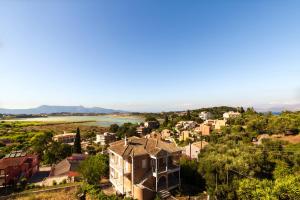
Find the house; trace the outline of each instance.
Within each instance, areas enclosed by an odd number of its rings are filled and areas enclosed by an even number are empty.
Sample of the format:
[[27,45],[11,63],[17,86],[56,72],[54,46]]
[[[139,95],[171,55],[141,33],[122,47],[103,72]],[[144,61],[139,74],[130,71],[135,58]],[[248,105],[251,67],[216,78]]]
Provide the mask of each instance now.
[[164,129],[164,130],[160,132],[158,131],[153,131],[149,134],[146,135],[145,138],[152,138],[156,139],[167,140],[171,141],[171,135],[173,135],[173,132],[172,131],[168,129]]
[[59,142],[72,145],[74,143],[76,135],[76,133],[69,133],[65,132],[62,134],[60,134],[53,136],[53,140]]
[[179,130],[189,130],[195,128],[198,124],[196,122],[192,121],[179,121],[175,126],[176,129]]
[[198,141],[200,142],[195,142],[191,144],[191,142],[189,145],[185,146],[184,153],[186,155],[190,158],[193,159],[198,159],[198,155],[205,146],[208,145],[208,142],[204,141]]
[[148,138],[130,137],[130,138],[115,142],[110,144],[110,147],[108,148],[109,156],[110,181],[117,192],[117,193],[132,197],[132,198],[142,200],[149,200],[154,198],[156,193],[165,193],[172,189],[177,188],[180,184],[180,167],[178,163],[182,151],[173,143],[163,141],[158,139]]
[[239,112],[229,111],[230,112],[225,112],[223,115],[224,120],[226,121],[230,118],[234,118],[239,116],[241,114]]
[[191,132],[189,131],[182,131],[181,133],[180,131],[179,140],[180,141],[186,141],[188,139],[193,140],[193,138],[191,136]]
[[137,126],[136,132],[139,134],[137,135],[144,136],[149,133],[150,133],[151,130],[150,129],[143,126],[139,126],[138,128]]
[[212,126],[207,124],[202,123],[201,125],[200,123],[200,126],[195,128],[194,131],[199,134],[202,134],[203,136],[206,135],[210,135],[212,128]]
[[221,130],[222,127],[226,126],[226,121],[224,120],[215,120],[214,125],[214,129],[217,130]]
[[224,120],[206,120],[206,121],[202,123],[205,125],[211,126],[211,129],[219,130],[224,126],[226,126],[226,121]]
[[209,112],[204,111],[200,113],[199,116],[200,119],[205,120],[206,120],[210,119],[214,116]]
[[37,155],[30,155],[24,152],[20,151],[12,151],[12,152],[8,154],[3,158],[0,161],[0,185],[4,186],[16,184],[17,182],[23,178],[29,179],[30,177],[36,173],[39,169],[39,160]]
[[144,122],[144,127],[148,128],[149,129],[155,129],[159,128],[160,125],[158,121],[146,121],[148,122]]
[[99,144],[105,146],[103,145],[108,145],[110,143],[115,141],[116,139],[116,133],[114,133],[106,132],[102,134],[98,134],[96,135],[96,139],[95,143]]
[[51,185],[54,179],[58,183],[61,181],[66,180],[69,182],[73,182],[79,177],[79,173],[77,171],[78,167],[82,161],[86,159],[87,156],[83,154],[72,154],[72,156],[68,157],[61,161],[57,164],[52,167],[48,178],[45,181],[45,185]]

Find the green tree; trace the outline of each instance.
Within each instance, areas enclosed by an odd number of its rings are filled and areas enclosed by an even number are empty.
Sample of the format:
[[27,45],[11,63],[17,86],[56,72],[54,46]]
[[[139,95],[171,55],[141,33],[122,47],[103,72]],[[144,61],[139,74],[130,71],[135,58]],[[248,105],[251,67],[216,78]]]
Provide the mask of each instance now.
[[82,176],[85,182],[89,183],[87,184],[98,185],[101,178],[101,177],[109,175],[108,174],[108,157],[107,155],[99,154],[98,155],[90,156],[85,160],[81,163],[78,169],[79,172]]
[[147,115],[145,119],[145,122],[152,121],[159,121],[152,115]]
[[186,119],[187,120],[191,120],[192,118],[190,111],[191,110],[187,110]]
[[168,126],[169,122],[169,120],[168,115],[165,115],[164,118],[163,126],[166,127]]
[[110,132],[115,133],[118,131],[119,127],[119,125],[117,124],[111,124],[109,130]]
[[240,181],[238,191],[237,189],[237,193],[238,199],[245,200],[275,200],[274,196],[272,195],[273,185],[272,181],[267,180],[265,179],[261,181],[257,179],[244,179]]
[[53,135],[52,132],[41,132],[43,133],[38,133],[33,136],[30,141],[31,147],[33,152],[37,154],[41,158],[43,155],[46,149],[48,149],[48,146],[51,145]]
[[79,127],[78,129],[77,127],[76,134],[74,144],[74,153],[80,153],[78,154],[82,153],[81,146],[80,130]]
[[300,175],[289,175],[279,179],[276,179],[275,184],[273,189],[273,193],[276,198],[276,199],[283,200],[300,200]]

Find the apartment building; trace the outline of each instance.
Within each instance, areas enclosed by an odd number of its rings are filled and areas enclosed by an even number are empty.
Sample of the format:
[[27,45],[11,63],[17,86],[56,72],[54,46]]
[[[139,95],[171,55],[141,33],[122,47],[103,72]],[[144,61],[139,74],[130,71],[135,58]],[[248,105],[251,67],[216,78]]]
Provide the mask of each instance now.
[[162,193],[178,187],[180,184],[180,167],[178,162],[181,155],[181,149],[177,148],[175,144],[152,138],[148,138],[130,137],[130,138],[112,143],[108,149],[109,153],[110,181],[118,193],[129,196],[135,199],[144,200],[153,199],[156,193]]
[[95,143],[99,144],[105,146],[103,145],[108,145],[110,143],[115,141],[116,139],[116,133],[114,133],[106,132],[102,134],[98,134],[96,135],[96,139]]
[[60,134],[53,136],[53,140],[59,142],[72,145],[74,143],[76,135],[76,133],[69,133],[65,132],[62,134]]

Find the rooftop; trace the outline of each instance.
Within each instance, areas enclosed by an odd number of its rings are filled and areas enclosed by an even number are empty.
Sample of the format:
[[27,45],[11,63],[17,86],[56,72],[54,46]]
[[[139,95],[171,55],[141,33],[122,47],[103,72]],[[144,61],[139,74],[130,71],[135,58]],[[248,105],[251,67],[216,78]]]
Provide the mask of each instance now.
[[148,154],[156,157],[167,153],[174,153],[182,151],[173,143],[164,141],[163,141],[159,139],[149,138],[143,138],[135,137],[136,136],[128,138],[127,145],[125,145],[125,140],[122,140],[111,143],[109,149],[117,154],[122,156],[123,157],[127,157],[133,154],[137,156],[138,155],[144,155]]

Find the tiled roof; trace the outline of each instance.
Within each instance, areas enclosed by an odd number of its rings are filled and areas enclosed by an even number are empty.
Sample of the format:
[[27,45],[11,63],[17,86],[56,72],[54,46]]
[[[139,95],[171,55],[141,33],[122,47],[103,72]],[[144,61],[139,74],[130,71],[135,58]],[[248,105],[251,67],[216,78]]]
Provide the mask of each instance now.
[[25,162],[29,162],[33,160],[31,159],[38,157],[35,155],[26,155],[26,153],[24,152],[18,151],[14,151],[9,154],[8,153],[5,157],[0,160],[0,169],[4,169],[8,167],[17,166],[18,166],[24,163]]
[[72,156],[65,159],[60,162],[56,165],[55,164],[54,168],[51,173],[51,176],[56,176],[67,175],[71,173],[69,172],[76,172],[78,167],[79,166],[81,161],[83,161],[86,157],[85,155],[81,154],[73,154]]
[[137,156],[138,155],[144,155],[149,154],[155,156],[159,156],[166,153],[173,153],[181,151],[180,150],[174,143],[162,141],[162,140],[151,138],[147,138],[131,137],[127,139],[127,145],[125,145],[125,141],[123,140],[118,141],[110,144],[110,145],[109,149],[117,154],[122,156],[125,157],[129,156],[133,154]]

